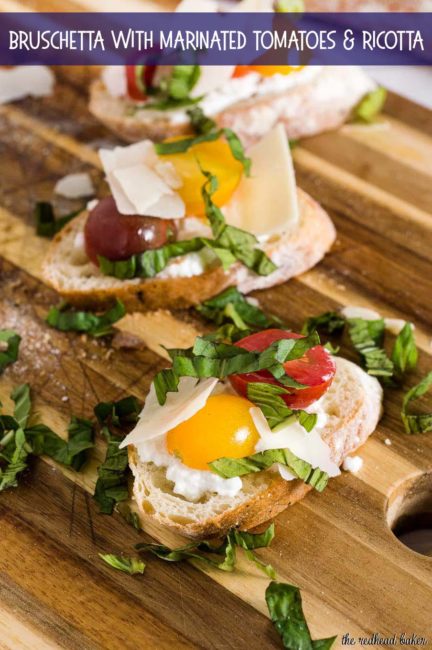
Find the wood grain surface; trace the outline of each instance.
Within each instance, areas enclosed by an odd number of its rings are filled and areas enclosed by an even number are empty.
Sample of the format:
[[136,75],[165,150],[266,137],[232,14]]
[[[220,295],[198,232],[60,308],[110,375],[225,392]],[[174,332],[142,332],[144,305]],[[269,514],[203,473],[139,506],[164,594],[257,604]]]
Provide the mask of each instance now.
[[[100,516],[92,499],[96,470],[105,450],[100,440],[85,471],[77,475],[44,459],[33,462],[17,488],[0,494],[0,649],[230,648],[280,648],[280,642],[267,618],[263,596],[268,580],[244,562],[233,575],[187,564],[173,566],[150,558],[144,576],[132,577],[111,570],[97,557],[99,552],[130,553],[135,542],[152,539],[175,545],[180,538],[149,521],[144,533],[137,533],[118,516]],[[39,419],[63,433],[71,414],[89,417],[96,402],[133,394],[144,400],[153,375],[166,364],[160,345],[186,345],[205,325],[191,313],[129,315],[119,327],[139,335],[147,344],[142,350],[118,350],[78,335],[58,333],[44,325],[43,317],[58,297],[41,282],[40,265],[48,243],[35,235],[31,211],[36,200],[51,200],[55,181],[71,171],[89,171],[99,194],[106,192],[96,153],[98,146],[117,142],[87,111],[85,80],[60,73],[54,96],[0,107],[0,328],[12,327],[23,335],[19,361],[0,378],[0,399],[7,406],[10,389],[19,382],[29,381]],[[350,126],[305,141],[294,151],[298,183],[328,209],[338,229],[338,242],[322,263],[300,278],[257,295],[263,306],[297,329],[308,316],[349,304],[368,306],[384,314],[413,321],[421,351],[418,371],[409,381],[410,386],[431,369],[432,303],[432,120],[430,112],[392,95],[380,122],[370,127]],[[432,559],[407,550],[392,534],[386,520],[387,499],[408,479],[432,471],[432,435],[405,436],[400,419],[401,390],[387,390],[384,415],[377,431],[360,452],[365,464],[357,475],[345,474],[331,482],[324,494],[312,494],[276,520],[276,539],[270,548],[260,551],[260,557],[275,566],[281,580],[301,586],[306,612],[314,638],[350,632],[351,636],[414,634],[428,636],[432,645]],[[57,198],[56,207],[64,212],[78,205]],[[83,2],[67,1],[61,9],[76,10]],[[43,3],[29,0],[20,7],[39,9]]]

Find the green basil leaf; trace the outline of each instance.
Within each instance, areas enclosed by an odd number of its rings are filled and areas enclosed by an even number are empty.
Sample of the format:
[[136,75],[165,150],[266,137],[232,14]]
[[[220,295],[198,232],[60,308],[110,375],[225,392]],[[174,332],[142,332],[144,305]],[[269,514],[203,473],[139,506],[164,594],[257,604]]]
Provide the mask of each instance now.
[[42,424],[26,428],[26,434],[32,442],[33,453],[38,454],[44,454],[50,457],[54,460],[77,471],[79,471],[87,460],[87,450],[91,449],[94,445],[93,440],[94,436],[93,425],[91,421],[73,416],[72,417],[68,427],[69,440],[64,440],[48,427]]
[[337,637],[313,641],[303,612],[301,595],[299,588],[289,584],[272,581],[267,588],[265,595],[267,605],[271,619],[277,631],[281,637],[284,647],[288,650],[329,650],[332,646]]
[[127,424],[134,424],[137,422],[141,407],[138,399],[134,396],[129,396],[127,397],[115,402],[99,402],[94,408],[94,413],[100,425],[113,424],[119,426],[123,426]]
[[186,111],[190,119],[192,127],[197,135],[201,135],[206,134],[212,131],[217,129],[217,125],[215,121],[210,118],[206,116],[201,108],[197,106]]
[[310,464],[296,456],[288,449],[274,449],[258,453],[242,458],[237,459],[224,457],[209,463],[209,466],[215,473],[224,478],[231,478],[265,470],[269,468],[276,463],[284,465],[298,478],[315,488],[319,492],[323,491],[327,484],[329,478],[327,473],[317,468],[313,468]]
[[39,202],[35,204],[34,213],[34,217],[36,225],[36,231],[37,235],[42,237],[51,238],[61,230],[65,225],[82,212],[84,208],[74,211],[60,218],[56,218],[53,207],[49,202]]
[[404,397],[403,402],[401,417],[404,424],[406,433],[411,434],[423,433],[432,431],[432,413],[424,414],[411,414],[408,412],[408,408],[413,400],[420,398],[429,390],[432,385],[432,372],[429,372],[427,376],[422,379],[419,383],[408,391]]
[[212,377],[222,379],[234,374],[241,374],[268,369],[279,381],[285,385],[297,388],[305,387],[287,376],[283,364],[287,361],[302,357],[306,351],[320,343],[319,335],[315,332],[309,336],[299,339],[284,339],[274,343],[262,352],[251,352],[239,347],[222,343],[207,337],[197,337],[193,348],[182,350],[177,349],[168,351],[173,362],[172,369],[163,370],[155,376],[154,383],[158,400],[161,405],[165,404],[167,392],[178,390],[179,377],[184,376],[196,377],[198,379]]
[[365,123],[370,123],[374,121],[379,114],[383,110],[387,97],[387,92],[385,88],[381,87],[378,87],[366,95],[360,102],[354,110],[354,120]]
[[329,334],[342,330],[345,325],[345,318],[336,312],[326,312],[315,317],[308,318],[305,322],[302,329],[302,334],[308,335],[317,330],[319,330]]
[[364,362],[368,374],[375,376],[386,377],[392,377],[394,369],[393,364],[382,347],[385,329],[384,319],[372,320],[367,320],[359,318],[348,319],[349,333],[353,346],[361,356]]
[[281,396],[289,391],[279,385],[256,382],[250,382],[247,386],[247,393],[248,399],[261,409],[271,429],[272,429],[289,419],[295,417],[308,433],[316,426],[317,416],[315,413],[309,413],[303,410],[294,410],[289,408]]
[[103,427],[102,432],[108,444],[105,457],[103,464],[98,467],[98,477],[95,488],[94,497],[99,506],[100,513],[111,515],[117,503],[127,500],[129,495],[128,488],[128,482],[130,473],[128,461],[128,455],[127,448],[123,449],[119,448],[120,443],[124,436],[120,438],[112,435],[107,427]]
[[157,398],[160,405],[166,404],[166,397],[168,392],[178,392],[179,376],[175,373],[173,369],[165,369],[157,373],[153,381]]
[[201,74],[200,66],[196,65],[177,65],[173,67],[172,72],[167,82],[166,91],[169,97],[177,101],[189,99],[190,92],[196,84]]
[[239,329],[246,329],[251,328],[262,329],[281,324],[281,320],[272,315],[267,316],[261,309],[248,301],[245,296],[234,287],[230,287],[218,295],[200,304],[196,309],[203,317],[219,325],[232,321]]
[[128,114],[134,115],[140,110],[149,110],[168,111],[180,108],[197,104],[204,98],[201,96],[195,98],[187,97],[183,99],[175,99],[171,97],[168,97],[159,101],[153,101],[145,104],[141,106],[135,106],[128,109]]
[[3,439],[0,443],[0,492],[6,489],[17,486],[18,482],[18,476],[27,466],[27,458],[30,450],[26,442],[26,437],[23,429],[19,428],[12,432],[8,440]]
[[[274,537],[274,524],[272,524],[262,533],[254,534],[246,532],[242,532],[235,529],[229,531],[224,541],[217,547],[210,541],[193,542],[181,547],[174,549],[158,544],[138,543],[134,548],[140,552],[149,552],[161,559],[168,562],[178,562],[191,559],[200,561],[220,570],[231,572],[235,569],[237,557],[236,552],[236,547],[242,548],[248,559],[253,562],[268,575],[274,576],[274,569],[269,565],[264,564],[252,551],[258,548],[269,547]],[[225,556],[222,561],[213,559],[215,555]]]
[[392,354],[392,361],[396,372],[399,376],[404,374],[406,372],[415,369],[418,359],[418,353],[414,336],[413,327],[410,323],[406,323],[396,339],[395,342]]
[[23,384],[14,389],[11,394],[11,399],[15,402],[14,417],[20,428],[25,429],[29,416],[31,408],[30,389],[29,384]]
[[131,575],[139,574],[143,574],[145,569],[145,563],[141,560],[134,558],[129,558],[121,556],[117,556],[113,554],[103,554],[99,553],[100,558],[113,568],[117,570],[122,571]]
[[143,253],[135,255],[126,260],[118,261],[113,261],[101,256],[98,257],[101,272],[105,275],[113,276],[119,279],[131,279],[136,277],[147,278],[153,278],[165,268],[170,260],[176,257],[182,256],[192,252],[197,252],[203,249],[206,245],[205,241],[201,238],[192,238],[194,239],[172,242],[167,244],[158,249],[148,250]]
[[275,11],[278,13],[290,13],[305,12],[305,5],[304,0],[277,0],[275,4]]
[[[18,358],[19,348],[22,337],[12,330],[0,330],[0,376],[8,365],[14,363]],[[2,348],[6,345],[6,349]]]
[[51,308],[46,318],[46,322],[52,327],[61,331],[73,331],[84,332],[96,337],[102,337],[110,334],[114,331],[111,326],[125,315],[126,311],[122,302],[117,299],[115,305],[109,310],[101,315],[97,315],[91,312],[83,311],[67,310],[65,305]]

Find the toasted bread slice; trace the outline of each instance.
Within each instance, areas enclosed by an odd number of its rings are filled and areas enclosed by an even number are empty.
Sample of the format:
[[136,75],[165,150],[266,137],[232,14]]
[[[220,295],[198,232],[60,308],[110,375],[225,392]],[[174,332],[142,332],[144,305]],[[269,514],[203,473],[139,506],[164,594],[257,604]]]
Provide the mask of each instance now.
[[138,311],[161,308],[182,308],[197,304],[234,284],[244,293],[276,285],[304,272],[319,262],[334,242],[336,233],[328,214],[307,194],[298,189],[301,218],[300,227],[293,233],[266,245],[266,253],[277,257],[279,268],[269,276],[259,276],[249,271],[239,263],[234,264],[226,273],[219,267],[191,277],[178,277],[122,280],[102,275],[98,268],[87,258],[82,246],[75,243],[81,238],[87,214],[83,213],[68,224],[53,240],[43,270],[45,280],[71,304],[84,308],[95,308],[108,306],[116,298],[121,299],[129,311]]
[[[191,502],[173,493],[173,484],[167,480],[165,468],[141,462],[134,446],[129,446],[129,461],[134,477],[134,494],[143,522],[146,516],[151,515],[161,523],[176,529],[182,534],[192,538],[207,538],[223,536],[232,527],[248,530],[260,525],[276,516],[288,506],[300,501],[312,488],[299,480],[286,481],[276,472],[269,470],[242,477],[243,487],[240,493],[231,498],[209,493],[198,502]],[[336,358],[337,369],[335,378],[324,399],[324,407],[329,419],[321,436],[330,447],[333,460],[340,466],[345,457],[361,446],[375,429],[381,414],[382,406],[382,388],[376,379],[368,375],[356,365],[342,358]]]
[[[289,139],[296,139],[337,128],[345,122],[353,109],[363,97],[375,87],[374,83],[360,67],[326,67],[312,79],[294,86],[278,94],[264,95],[256,95],[249,99],[234,104],[216,115],[211,115],[220,126],[233,128],[246,147],[259,139],[279,122],[284,123]],[[179,111],[134,110],[135,104],[123,98],[113,97],[108,93],[102,81],[97,81],[92,84],[90,92],[90,110],[99,120],[125,140],[133,142],[148,138],[156,141],[190,132],[189,120],[178,120]]]

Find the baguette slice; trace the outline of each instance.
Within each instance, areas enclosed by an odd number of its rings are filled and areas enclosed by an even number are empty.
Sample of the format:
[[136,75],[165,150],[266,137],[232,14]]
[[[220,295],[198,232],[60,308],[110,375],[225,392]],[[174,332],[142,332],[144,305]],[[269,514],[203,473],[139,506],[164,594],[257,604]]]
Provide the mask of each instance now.
[[76,246],[77,239],[81,239],[87,213],[81,214],[61,230],[53,240],[43,267],[44,279],[70,303],[78,307],[95,309],[106,307],[116,298],[122,300],[128,310],[133,311],[162,308],[183,308],[197,304],[215,295],[227,287],[235,285],[244,293],[276,285],[304,272],[319,262],[334,242],[336,233],[328,214],[307,194],[298,189],[301,218],[301,225],[293,234],[284,236],[277,241],[266,245],[266,252],[277,257],[278,269],[269,276],[259,276],[249,271],[239,263],[234,264],[226,273],[219,267],[191,277],[180,277],[122,280],[103,275],[88,259],[81,246]]
[[[243,487],[240,493],[233,498],[225,497],[210,493],[198,502],[191,502],[173,493],[172,484],[165,478],[166,470],[151,463],[141,463],[134,446],[128,448],[130,466],[134,476],[134,495],[143,523],[146,516],[151,515],[161,524],[174,528],[180,533],[192,538],[200,539],[224,536],[233,526],[247,531],[273,518],[289,506],[303,498],[312,488],[299,480],[285,481],[278,473],[268,470],[242,477]],[[336,358],[337,368],[335,378],[324,399],[325,410],[329,418],[321,436],[330,447],[333,459],[339,466],[347,456],[363,444],[376,427],[382,411],[382,388],[376,379],[368,375],[356,365],[342,358]]]
[[[232,128],[240,138],[246,147],[259,139],[279,122],[284,123],[289,139],[293,140],[337,128],[345,122],[362,97],[375,88],[375,84],[360,67],[324,67],[316,77],[295,86],[278,94],[266,95],[256,95],[247,100],[239,101],[216,115],[211,115],[220,126]],[[180,111],[134,110],[135,104],[123,98],[113,97],[108,93],[102,81],[96,81],[90,87],[90,111],[111,130],[127,141],[134,142],[148,138],[156,141],[190,133],[189,119],[179,120]]]

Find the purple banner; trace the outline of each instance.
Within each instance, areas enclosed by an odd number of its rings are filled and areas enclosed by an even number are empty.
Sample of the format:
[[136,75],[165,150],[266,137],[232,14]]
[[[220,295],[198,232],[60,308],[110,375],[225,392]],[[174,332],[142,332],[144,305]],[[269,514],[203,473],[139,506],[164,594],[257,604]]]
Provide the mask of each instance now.
[[262,13],[258,14],[240,13],[195,14],[181,13],[2,13],[0,31],[0,65],[44,64],[61,65],[147,64],[152,65],[192,64],[215,65],[432,65],[432,13],[310,13],[304,14]]

